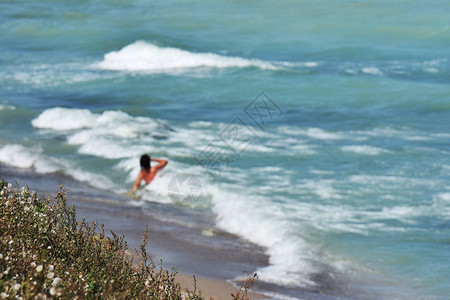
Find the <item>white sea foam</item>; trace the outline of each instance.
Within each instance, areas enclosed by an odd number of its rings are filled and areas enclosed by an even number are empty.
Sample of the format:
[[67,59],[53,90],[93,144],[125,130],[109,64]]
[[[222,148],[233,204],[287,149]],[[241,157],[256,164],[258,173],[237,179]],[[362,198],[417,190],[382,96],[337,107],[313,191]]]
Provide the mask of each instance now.
[[383,208],[381,212],[378,215],[377,213],[373,213],[374,218],[387,219],[404,220],[404,221],[424,214],[424,212],[421,207],[407,206],[396,206],[392,207],[387,207]]
[[363,67],[361,70],[363,73],[371,75],[383,75],[383,72],[379,69],[375,67]]
[[430,68],[424,68],[424,71],[428,73],[439,73],[439,69],[435,68],[434,68],[428,67]]
[[251,67],[256,67],[262,69],[275,70],[280,69],[273,63],[255,59],[247,59],[239,57],[232,57],[220,55],[212,53],[197,53],[171,47],[162,47],[143,41],[137,41],[134,43],[126,46],[120,50],[107,53],[104,57],[104,60],[98,64],[99,68],[107,70],[149,72],[164,72],[168,70],[187,69],[203,67],[212,68],[223,68],[236,67],[240,68]]
[[448,193],[440,193],[438,196],[440,199],[448,203],[450,203],[450,192],[446,192]]
[[365,235],[369,235],[371,231],[383,232],[386,231],[404,231],[408,230],[401,226],[392,225],[389,221],[394,219],[401,222],[410,224],[415,222],[414,218],[425,215],[434,216],[438,215],[437,211],[428,207],[420,206],[416,207],[412,206],[406,206],[386,207],[381,210],[375,211],[363,207],[357,208],[346,205],[328,205],[316,203],[296,203],[288,209],[289,214],[285,216],[286,219],[293,218],[300,220],[313,227],[325,232],[333,232],[351,233]]
[[95,122],[96,118],[89,110],[85,109],[71,109],[65,108],[58,107],[46,110],[42,113],[36,118],[32,120],[32,125],[37,128],[51,129],[59,131],[70,130],[85,128],[91,127]]
[[[302,238],[304,227],[312,227],[324,232],[337,232],[370,235],[372,231],[381,232],[403,232],[409,229],[391,222],[392,219],[405,223],[412,224],[418,216],[436,214],[435,210],[429,210],[423,206],[402,206],[386,207],[381,210],[373,210],[367,207],[355,207],[339,203],[333,204],[335,200],[327,204],[322,204],[317,201],[300,202],[289,197],[280,201],[275,201],[258,193],[262,189],[254,190],[250,187],[244,191],[233,190],[234,186],[218,185],[208,185],[205,190],[211,195],[214,211],[218,217],[218,226],[229,232],[235,233],[257,244],[266,247],[270,265],[257,271],[260,276],[261,280],[285,285],[304,286],[310,286],[316,284],[310,280],[312,274],[322,271],[321,266],[329,264],[338,265],[343,262],[336,257],[332,262],[312,243]],[[331,180],[322,180],[317,184],[312,181],[308,181],[303,185],[296,184],[295,188],[302,190],[306,189],[324,199],[339,199],[343,197],[332,186],[338,182]],[[278,172],[277,168],[264,168],[260,170]]]
[[440,193],[433,197],[433,207],[438,214],[443,218],[449,221],[450,217],[450,192],[442,192],[444,193]]
[[418,131],[414,129],[409,128],[405,128],[397,129],[389,127],[378,127],[371,130],[363,131],[350,131],[349,133],[356,136],[360,136],[360,140],[366,139],[370,137],[380,137],[387,138],[385,137],[396,138],[412,141],[425,141],[430,140],[434,138],[438,138],[435,134],[431,135],[428,133]]
[[319,128],[308,128],[304,135],[308,135],[306,136],[317,139],[326,140],[334,140],[341,139],[342,137],[342,135],[338,133],[330,132],[323,130]]
[[278,128],[278,131],[283,134],[291,135],[296,136],[301,135],[306,136],[310,138],[322,140],[337,140],[345,138],[345,137],[342,133],[338,132],[334,132],[328,131],[318,128],[301,128],[289,126],[283,126]]
[[311,273],[319,272],[315,263],[320,260],[311,245],[301,238],[297,232],[291,232],[288,225],[284,220],[282,211],[276,212],[281,208],[265,198],[246,193],[230,192],[228,188],[215,185],[208,185],[205,191],[211,195],[214,211],[218,217],[218,226],[229,232],[237,234],[255,243],[268,248],[269,261],[270,265],[258,270],[261,280],[287,285],[298,286],[311,286],[316,284],[309,278]]
[[[56,107],[44,111],[32,121],[32,125],[37,128],[46,129],[60,133],[65,134],[68,144],[78,146],[79,153],[112,159],[135,157],[144,153],[157,153],[163,148],[166,154],[173,157],[190,157],[201,154],[211,142],[227,153],[233,154],[232,150],[224,141],[217,137],[218,126],[210,127],[208,123],[199,123],[187,128],[171,129],[161,121],[146,117],[133,117],[121,111],[105,111],[101,113],[94,113],[88,110]],[[255,143],[246,147],[246,151],[263,152],[270,152],[274,150],[269,147]]]
[[300,155],[313,155],[317,154],[317,151],[315,150],[315,146],[311,145],[303,145],[297,144],[299,145],[295,145],[288,147],[287,146],[289,152],[294,153]]
[[384,149],[376,147],[365,145],[351,145],[349,146],[345,146],[341,147],[341,150],[347,152],[352,152],[360,154],[369,155],[374,155],[372,156],[378,155],[382,153],[386,153],[389,151]]
[[334,171],[326,170],[317,170],[313,169],[309,171],[311,172],[309,173],[320,175],[331,175],[335,173]]
[[316,62],[306,62],[305,61],[304,66],[309,67],[317,67],[318,65],[318,63]]
[[78,180],[88,182],[91,184],[104,188],[113,188],[114,186],[108,178],[104,176],[83,171],[67,162],[61,161],[46,155],[38,148],[29,148],[19,144],[10,144],[0,148],[0,162],[2,162],[17,168],[31,168],[38,173],[45,174],[59,172],[72,176]]
[[51,87],[63,85],[74,84],[81,82],[92,81],[100,79],[103,79],[114,76],[114,74],[100,74],[93,72],[82,63],[67,63],[63,64],[43,64],[29,65],[27,64],[19,66],[5,66],[4,72],[0,72],[0,79],[3,81],[12,81],[26,86]]
[[59,167],[55,160],[51,159],[43,154],[40,149],[31,148],[27,148],[19,144],[9,144],[0,149],[0,161],[9,165],[20,168],[34,168],[37,172],[44,173],[49,173],[57,171]]
[[316,146],[307,143],[301,140],[297,137],[293,138],[287,138],[284,136],[274,135],[266,142],[266,145],[270,147],[279,152],[282,152],[291,155],[312,155],[317,154]]
[[[32,125],[37,128],[49,129],[56,131],[69,131],[67,134],[67,143],[74,145],[79,145],[79,153],[94,155],[111,159],[135,156],[139,154],[151,151],[153,148],[150,143],[145,143],[152,140],[152,134],[160,134],[164,135],[166,131],[163,124],[150,118],[142,117],[133,117],[121,111],[106,111],[100,114],[93,113],[88,110],[82,109],[75,109],[56,107],[44,111],[36,118],[32,121]],[[130,146],[130,141],[137,141]]]
[[0,104],[0,110],[15,110],[16,108],[15,106],[6,104]]
[[311,192],[323,199],[341,199],[342,197],[339,193],[333,186],[336,182],[333,180],[307,180],[302,183],[298,184],[298,188],[301,188],[302,190]]

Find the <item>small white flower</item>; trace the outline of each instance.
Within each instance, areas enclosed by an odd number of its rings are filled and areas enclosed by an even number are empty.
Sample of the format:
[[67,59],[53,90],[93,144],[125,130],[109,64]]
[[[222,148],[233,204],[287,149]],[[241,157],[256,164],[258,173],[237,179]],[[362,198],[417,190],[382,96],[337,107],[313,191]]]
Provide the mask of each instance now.
[[28,212],[30,209],[28,206],[25,206],[24,209],[24,211]]
[[54,277],[54,273],[53,272],[49,272],[47,275],[48,280],[49,279],[52,279]]
[[0,259],[3,259],[3,255],[4,254],[0,253]]
[[41,272],[43,270],[43,266],[41,265],[40,265],[36,267],[36,271],[39,272]]
[[10,240],[9,243],[9,245],[13,244],[13,240]]
[[54,270],[54,266],[52,265],[49,266],[49,271],[53,271]]
[[10,183],[8,183],[7,187],[10,188],[12,188],[12,184]]
[[4,190],[1,190],[0,192],[0,196],[3,196],[4,194]]
[[51,248],[51,246],[48,246],[47,249],[50,250]]
[[50,290],[50,294],[53,296],[57,295],[56,294],[56,290],[53,286]]
[[34,262],[33,262],[29,265],[33,268],[37,267],[36,266],[36,263]]
[[0,294],[0,299],[7,299],[9,296],[7,293],[3,292]]
[[13,288],[15,290],[19,290],[21,287],[22,286],[18,283],[14,285]]
[[61,280],[59,277],[58,277],[54,278],[54,279],[52,283],[53,286],[58,284]]

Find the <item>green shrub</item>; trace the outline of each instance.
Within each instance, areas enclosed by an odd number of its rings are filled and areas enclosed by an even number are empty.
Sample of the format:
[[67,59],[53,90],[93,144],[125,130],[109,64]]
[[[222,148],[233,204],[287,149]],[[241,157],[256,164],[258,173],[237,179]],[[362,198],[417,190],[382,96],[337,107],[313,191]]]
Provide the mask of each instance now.
[[51,298],[74,299],[203,299],[196,291],[181,294],[181,287],[175,280],[176,270],[168,271],[156,266],[146,252],[147,230],[144,234],[143,241],[137,254],[139,261],[139,267],[135,267],[126,252],[127,246],[123,239],[111,231],[111,237],[106,236],[102,225],[99,231],[95,223],[77,222],[75,208],[66,206],[66,190],[61,186],[53,198],[39,198],[27,188],[13,189],[12,185],[0,180],[0,228],[1,232],[0,243],[0,299],[42,299]]

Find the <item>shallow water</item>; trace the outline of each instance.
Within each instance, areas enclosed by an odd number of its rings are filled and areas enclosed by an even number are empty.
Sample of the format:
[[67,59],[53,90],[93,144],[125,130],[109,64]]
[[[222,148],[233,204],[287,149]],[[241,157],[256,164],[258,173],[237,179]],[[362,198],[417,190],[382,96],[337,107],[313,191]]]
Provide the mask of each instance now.
[[210,3],[205,1],[166,1],[159,3],[144,1],[99,1],[90,5],[76,1],[3,1],[0,5],[0,63],[0,161],[17,167],[32,168],[41,173],[60,172],[121,195],[130,188],[139,169],[138,160],[142,153],[169,158],[169,165],[152,184],[140,192],[141,199],[173,205],[171,180],[179,173],[191,174],[199,180],[201,194],[178,205],[213,216],[217,226],[267,248],[271,266],[258,270],[261,280],[286,287],[314,289],[320,287],[322,274],[332,274],[334,282],[348,282],[349,288],[342,295],[380,298],[419,299],[446,299],[450,294],[448,283],[450,192],[450,118],[447,2],[366,1],[336,3],[299,1]]

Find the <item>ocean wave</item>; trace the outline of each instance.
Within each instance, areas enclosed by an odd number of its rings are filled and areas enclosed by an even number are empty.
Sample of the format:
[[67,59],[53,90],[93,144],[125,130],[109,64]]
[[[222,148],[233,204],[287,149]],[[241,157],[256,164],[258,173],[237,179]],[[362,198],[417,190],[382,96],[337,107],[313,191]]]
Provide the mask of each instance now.
[[[68,144],[79,146],[78,151],[80,153],[111,159],[135,157],[148,152],[157,152],[160,147],[164,148],[166,153],[178,157],[182,156],[191,157],[200,154],[206,147],[212,143],[224,153],[234,154],[232,147],[225,141],[217,137],[217,133],[227,124],[221,124],[214,125],[206,123],[195,123],[183,128],[174,129],[168,126],[164,122],[147,117],[135,117],[121,111],[105,111],[101,113],[94,113],[86,109],[55,107],[44,111],[32,121],[33,127],[63,133]],[[277,150],[269,144],[258,143],[254,142],[245,146],[245,151],[267,153]]]
[[34,168],[37,172],[42,173],[50,173],[58,171],[60,169],[60,165],[54,160],[43,154],[40,149],[33,148],[29,148],[19,144],[8,144],[0,149],[0,162],[16,167],[21,168]]
[[96,118],[93,113],[86,109],[70,109],[57,107],[50,109],[46,110],[43,112],[36,118],[31,121],[32,125],[37,128],[48,129],[59,131],[72,130],[91,127],[93,123],[95,123]]
[[137,41],[134,43],[126,46],[118,51],[110,52],[104,55],[104,60],[96,65],[103,70],[150,72],[164,72],[168,70],[185,69],[189,69],[202,67],[213,68],[228,68],[232,67],[241,68],[255,67],[265,70],[279,70],[290,63],[272,62],[256,59],[250,59],[238,57],[225,56],[212,53],[197,53],[171,47],[162,47],[143,41]]
[[[162,123],[147,117],[133,117],[121,111],[106,111],[100,114],[92,112],[86,109],[73,109],[69,108],[55,107],[44,111],[36,118],[32,120],[32,124],[35,128],[46,129],[59,132],[66,131],[67,143],[80,146],[78,152],[84,154],[88,154],[111,159],[136,156],[152,150],[150,145],[143,145],[147,142],[150,141],[156,136],[165,136],[170,129]],[[134,143],[130,148],[130,141],[135,141],[140,140],[140,143]]]
[[36,172],[42,174],[48,174],[57,172],[68,175],[80,181],[85,182],[107,189],[114,188],[115,186],[108,178],[102,175],[88,172],[77,167],[70,162],[53,158],[43,153],[42,149],[34,147],[32,148],[19,144],[9,144],[0,148],[0,161],[6,164],[17,168],[28,169],[32,169]]
[[286,222],[282,212],[274,213],[281,209],[268,198],[230,190],[226,186],[208,185],[206,192],[211,194],[213,209],[217,216],[217,223],[220,228],[243,237],[259,245],[266,247],[269,258],[269,266],[257,270],[261,280],[291,286],[301,286],[305,287],[317,285],[311,278],[312,274],[322,272],[318,266],[322,264],[322,260],[318,255],[313,245],[301,238],[297,232],[291,232],[290,225]]

